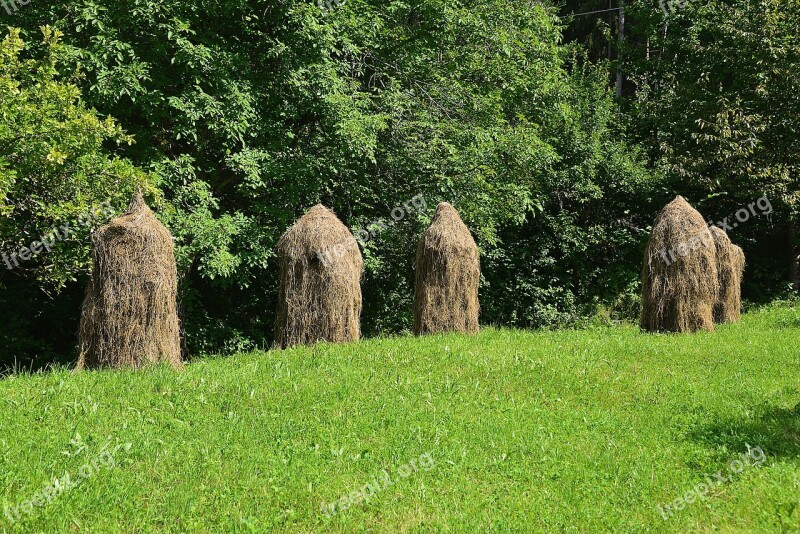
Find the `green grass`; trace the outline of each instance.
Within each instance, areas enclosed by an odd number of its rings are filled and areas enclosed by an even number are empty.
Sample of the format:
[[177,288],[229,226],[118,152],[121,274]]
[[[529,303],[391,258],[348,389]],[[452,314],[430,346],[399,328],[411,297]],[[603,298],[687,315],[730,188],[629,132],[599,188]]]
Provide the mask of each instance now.
[[[582,532],[797,531],[800,527],[798,492],[800,485],[800,311],[788,306],[750,312],[739,325],[720,327],[716,333],[681,336],[643,335],[634,327],[607,327],[551,332],[533,332],[487,329],[477,336],[378,339],[345,346],[329,345],[198,360],[180,374],[161,368],[142,372],[56,372],[10,377],[0,382],[0,478],[3,506],[18,506],[67,472],[77,479],[80,467],[116,445],[131,444],[114,452],[115,467],[103,467],[73,488],[14,523],[0,516],[2,529],[25,532],[128,532],[399,531],[504,532],[559,531]],[[747,451],[747,444],[763,449],[767,457],[664,521],[655,506],[673,501]],[[370,481],[384,469],[397,482],[363,502],[327,517],[320,508]],[[414,459],[420,468],[405,479],[396,470]],[[419,457],[427,452],[434,466],[421,469]]]

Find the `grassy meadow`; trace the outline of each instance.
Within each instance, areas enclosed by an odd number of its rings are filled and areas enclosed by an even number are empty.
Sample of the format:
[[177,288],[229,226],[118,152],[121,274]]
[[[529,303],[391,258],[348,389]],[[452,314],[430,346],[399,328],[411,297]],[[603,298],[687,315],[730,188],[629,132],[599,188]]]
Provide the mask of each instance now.
[[[67,369],[0,379],[0,529],[10,532],[409,532],[431,531],[454,532],[792,532],[800,528],[800,309],[777,305],[746,314],[740,324],[720,327],[715,334],[647,335],[632,326],[599,326],[576,330],[533,332],[485,328],[478,336],[405,337],[195,360],[180,374],[161,368],[140,372],[71,372]],[[758,464],[735,463],[756,447],[764,453]],[[684,495],[707,479],[712,482],[701,499]],[[665,512],[679,500],[684,506]]]

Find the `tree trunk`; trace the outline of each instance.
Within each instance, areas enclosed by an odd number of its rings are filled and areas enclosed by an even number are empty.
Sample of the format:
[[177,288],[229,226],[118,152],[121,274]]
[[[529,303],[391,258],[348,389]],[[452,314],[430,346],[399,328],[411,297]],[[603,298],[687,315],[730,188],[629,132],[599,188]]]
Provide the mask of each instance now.
[[617,60],[618,64],[617,68],[616,89],[616,93],[618,98],[622,96],[623,81],[622,66],[622,49],[624,44],[625,34],[625,15],[624,2],[621,0],[619,4],[620,8],[618,14],[618,43]]
[[798,247],[798,232],[796,224],[790,221],[788,234],[790,255],[790,280],[795,291],[800,291],[800,247]]

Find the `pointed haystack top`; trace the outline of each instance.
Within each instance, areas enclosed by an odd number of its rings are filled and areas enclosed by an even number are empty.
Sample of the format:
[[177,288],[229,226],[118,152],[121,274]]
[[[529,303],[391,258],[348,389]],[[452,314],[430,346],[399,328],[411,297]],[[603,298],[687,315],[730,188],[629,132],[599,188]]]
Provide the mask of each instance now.
[[441,211],[450,210],[454,212],[458,215],[456,210],[455,209],[449,202],[443,201],[444,202],[440,202],[437,206],[437,215],[439,211]]
[[141,189],[139,189],[134,195],[131,200],[127,212],[129,213],[142,210],[146,208],[149,209],[143,197]]
[[167,232],[166,228],[159,222],[145,201],[141,190],[138,190],[132,197],[126,212],[112,221],[109,226],[111,226],[116,222],[120,224],[124,222],[129,224],[134,223],[139,223],[146,220],[149,223],[153,222],[155,226],[162,228]]
[[705,239],[709,237],[707,224],[703,216],[680,195],[663,207],[654,221],[653,231],[663,232],[662,238],[668,241],[673,239],[677,240],[676,246],[689,241],[696,236]]
[[278,244],[278,253],[290,258],[297,258],[315,255],[319,252],[324,252],[337,245],[358,248],[354,238],[349,230],[330,209],[321,204],[317,204],[298,220],[281,238]]
[[128,214],[130,214],[142,211],[151,211],[147,204],[143,196],[141,189],[139,189],[132,197],[126,212]]
[[664,206],[658,216],[661,217],[666,213],[671,213],[680,212],[684,214],[691,212],[691,216],[696,219],[698,217],[703,221],[702,217],[696,209],[690,205],[683,196],[678,195],[670,202]]
[[434,215],[434,220],[441,218],[451,219],[459,222],[463,225],[463,222],[458,212],[450,203],[446,202],[442,202],[437,205],[436,211]]
[[422,246],[429,248],[442,248],[466,250],[477,250],[477,246],[469,230],[461,218],[457,210],[449,202],[441,202],[437,207],[435,214],[429,227],[424,234]]

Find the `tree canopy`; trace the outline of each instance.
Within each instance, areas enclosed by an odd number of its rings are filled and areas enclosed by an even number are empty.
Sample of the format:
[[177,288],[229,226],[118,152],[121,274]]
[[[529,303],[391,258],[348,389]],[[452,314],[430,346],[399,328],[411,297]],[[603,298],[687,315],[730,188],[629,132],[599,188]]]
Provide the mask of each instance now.
[[[370,229],[364,248],[364,333],[398,332],[410,328],[415,244],[439,200],[454,203],[475,236],[482,253],[482,322],[526,326],[570,324],[603,310],[619,319],[635,314],[642,248],[655,211],[678,193],[700,202],[715,218],[764,193],[774,200],[784,234],[756,220],[744,233],[750,247],[784,247],[797,213],[797,37],[798,5],[777,1],[694,4],[670,19],[647,1],[629,3],[628,37],[620,49],[610,23],[602,33],[614,60],[609,62],[590,24],[583,29],[550,2],[353,0],[329,7],[302,0],[191,2],[97,0],[77,3],[31,3],[18,11],[4,45],[0,102],[0,179],[4,197],[0,243],[8,250],[29,239],[32,228],[47,228],[107,201],[119,211],[133,188],[142,186],[176,239],[182,320],[190,353],[236,350],[270,342],[276,298],[275,246],[280,235],[309,207],[321,201],[353,230]],[[28,326],[3,331],[14,352],[41,359],[65,348],[48,341],[29,343],[42,317],[59,318],[65,332],[74,326],[76,306],[87,271],[89,236],[79,235],[19,270],[0,273],[5,306],[25,293],[38,296],[20,315]],[[761,263],[751,294],[765,299],[784,292],[790,254]],[[394,221],[391,213],[416,197],[425,203]],[[625,73],[624,95],[615,98],[615,74]],[[590,1],[560,6],[565,14]]]

